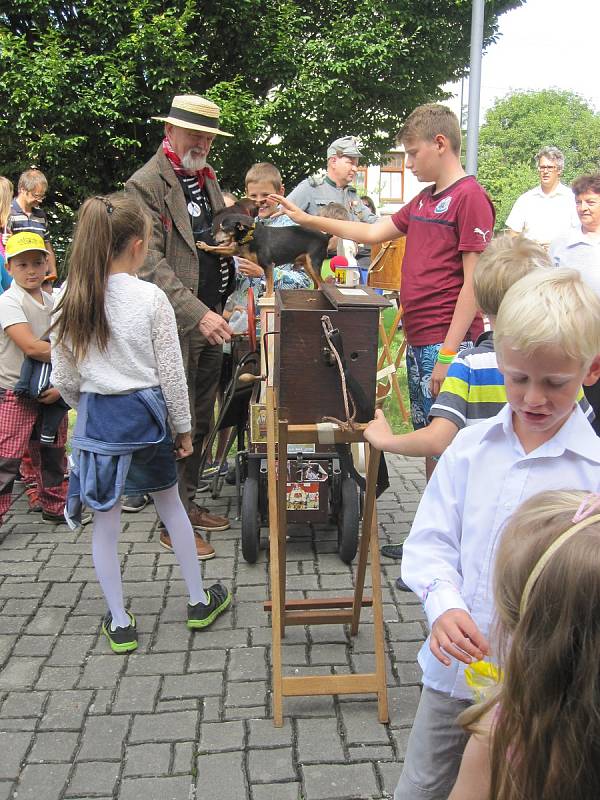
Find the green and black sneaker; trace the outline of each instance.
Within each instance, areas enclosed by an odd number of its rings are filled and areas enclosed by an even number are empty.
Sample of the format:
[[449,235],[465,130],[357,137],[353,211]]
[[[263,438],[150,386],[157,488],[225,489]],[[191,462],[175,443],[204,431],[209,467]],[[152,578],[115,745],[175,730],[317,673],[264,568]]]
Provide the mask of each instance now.
[[192,605],[188,603],[187,610],[187,626],[191,629],[199,629],[208,627],[215,621],[217,617],[225,611],[231,603],[232,595],[230,591],[221,584],[217,583],[206,590],[208,604],[199,603]]
[[138,645],[138,637],[135,618],[131,612],[127,612],[131,623],[126,628],[118,627],[111,631],[112,615],[109,610],[103,619],[102,624],[102,631],[108,639],[113,652],[120,654],[126,653],[137,649]]

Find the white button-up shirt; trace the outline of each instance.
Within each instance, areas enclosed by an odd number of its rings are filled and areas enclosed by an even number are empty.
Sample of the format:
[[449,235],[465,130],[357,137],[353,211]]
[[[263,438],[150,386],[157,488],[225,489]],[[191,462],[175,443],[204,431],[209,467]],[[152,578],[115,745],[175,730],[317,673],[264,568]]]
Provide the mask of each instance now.
[[[597,491],[600,486],[600,439],[596,437],[578,406],[554,437],[527,455],[513,429],[511,407],[507,405],[496,416],[460,431],[442,456],[424,493],[403,550],[402,578],[423,601],[430,628],[439,616],[450,609],[462,609],[468,612],[484,635],[489,636],[494,613],[492,582],[495,553],[502,528],[507,519],[524,500],[541,491],[556,489],[575,489]],[[418,655],[425,685],[458,698],[473,699],[464,679],[465,665],[454,659],[448,668],[431,653],[428,639]]]
[[580,228],[560,237],[552,242],[549,251],[549,255],[556,267],[568,267],[579,271],[583,280],[600,296],[600,238],[588,235]]
[[506,221],[506,227],[518,233],[522,233],[527,237],[541,244],[547,245],[555,238],[572,228],[580,225],[576,210],[574,195],[571,189],[560,183],[551,193],[545,193],[539,185],[533,189],[520,196],[516,201]]

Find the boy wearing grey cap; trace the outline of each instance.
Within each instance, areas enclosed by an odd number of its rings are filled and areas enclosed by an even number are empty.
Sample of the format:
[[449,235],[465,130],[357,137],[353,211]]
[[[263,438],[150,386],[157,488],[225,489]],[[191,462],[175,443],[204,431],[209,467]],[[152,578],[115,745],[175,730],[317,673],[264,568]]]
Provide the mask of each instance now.
[[335,140],[327,149],[327,172],[325,176],[313,175],[301,182],[289,195],[289,200],[311,215],[320,215],[321,210],[331,203],[341,204],[348,210],[351,220],[372,223],[379,219],[363,202],[354,187],[350,185],[354,180],[357,172],[359,160],[362,156],[355,138],[350,135]]

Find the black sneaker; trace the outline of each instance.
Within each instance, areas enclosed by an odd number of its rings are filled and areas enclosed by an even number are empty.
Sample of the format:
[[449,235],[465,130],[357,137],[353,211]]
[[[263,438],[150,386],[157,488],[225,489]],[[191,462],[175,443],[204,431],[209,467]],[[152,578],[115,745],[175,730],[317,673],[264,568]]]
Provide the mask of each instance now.
[[398,545],[385,545],[381,547],[380,551],[381,555],[385,557],[399,560],[402,559],[403,551],[403,545],[402,544]]
[[135,650],[138,646],[138,637],[135,618],[130,612],[127,612],[131,623],[125,628],[117,627],[114,631],[111,630],[112,616],[109,610],[103,619],[102,624],[102,631],[108,639],[113,652],[120,654]]
[[144,509],[150,500],[149,496],[145,494],[138,495],[123,496],[121,504],[121,507],[124,512],[132,513],[136,513]]
[[396,588],[400,591],[405,592],[411,592],[412,590],[402,579],[400,576],[396,579],[395,584]]
[[231,603],[232,597],[231,593],[223,584],[216,583],[207,590],[206,593],[209,601],[207,606],[201,603],[193,605],[188,604],[187,609],[187,626],[191,629],[198,629],[205,628],[211,625],[221,613],[223,613]]
[[[67,524],[64,514],[54,514],[48,511],[42,510],[42,521],[48,524],[58,525]],[[86,525],[92,520],[93,516],[89,511],[82,514],[80,523],[82,527]]]

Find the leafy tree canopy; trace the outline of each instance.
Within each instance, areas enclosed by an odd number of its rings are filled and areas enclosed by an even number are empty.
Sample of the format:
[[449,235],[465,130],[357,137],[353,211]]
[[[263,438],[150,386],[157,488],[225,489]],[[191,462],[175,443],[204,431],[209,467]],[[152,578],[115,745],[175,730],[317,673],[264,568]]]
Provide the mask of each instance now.
[[600,116],[579,96],[568,91],[546,90],[544,91],[514,93],[499,101],[487,112],[485,122],[480,130],[479,165],[478,178],[491,195],[497,210],[497,229],[503,228],[507,217],[518,196],[540,182],[536,169],[535,155],[544,146],[558,146],[565,155],[565,168],[561,180],[568,185],[576,176],[600,170]]
[[[13,178],[34,162],[50,177],[49,203],[65,221],[86,195],[115,189],[156,150],[161,134],[160,123],[149,122],[150,117],[167,111],[173,94],[192,92],[206,95],[222,106],[222,127],[235,135],[234,140],[220,140],[210,154],[223,186],[240,190],[245,171],[254,161],[270,160],[280,167],[288,188],[324,162],[326,144],[347,132],[361,137],[367,158],[376,159],[387,150],[403,118],[415,105],[444,97],[439,86],[462,75],[468,65],[471,0],[285,0],[0,0],[0,102],[2,107],[0,173]],[[494,38],[499,13],[521,4],[521,0],[495,0],[486,4],[486,45]]]

